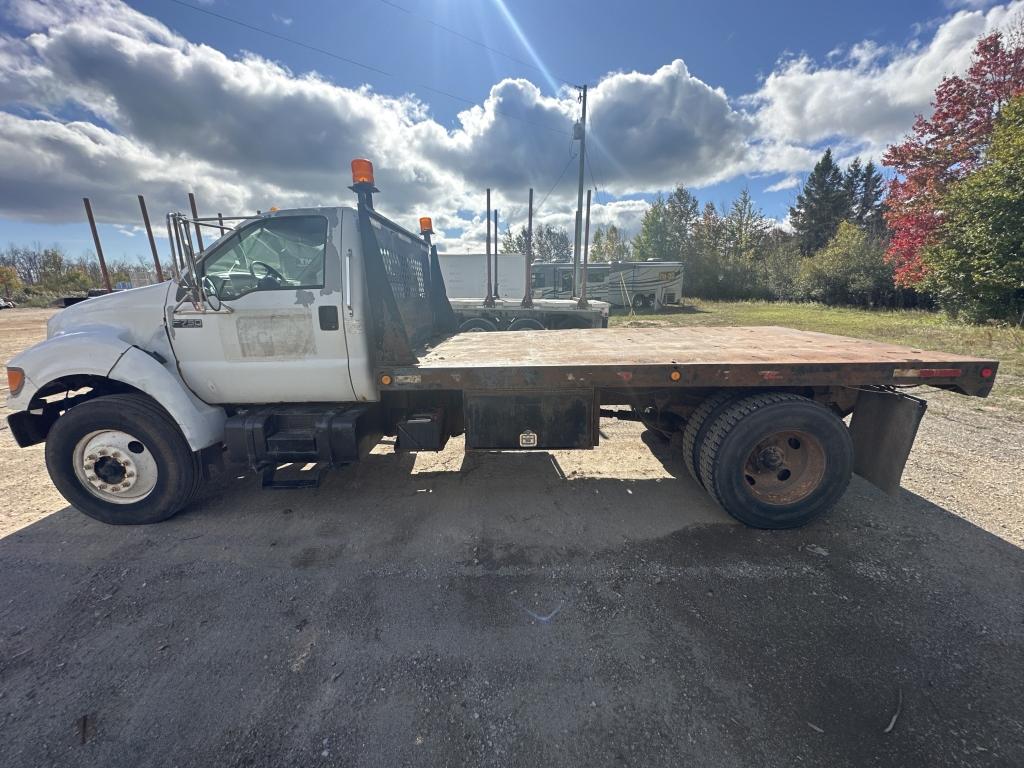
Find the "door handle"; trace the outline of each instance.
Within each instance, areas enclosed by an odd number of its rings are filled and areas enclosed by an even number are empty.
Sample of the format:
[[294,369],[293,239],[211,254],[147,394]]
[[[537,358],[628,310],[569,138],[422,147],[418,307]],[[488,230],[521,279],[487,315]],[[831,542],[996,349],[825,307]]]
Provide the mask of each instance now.
[[352,250],[350,247],[346,253],[344,263],[344,300],[347,308],[351,313],[352,309],[351,267]]

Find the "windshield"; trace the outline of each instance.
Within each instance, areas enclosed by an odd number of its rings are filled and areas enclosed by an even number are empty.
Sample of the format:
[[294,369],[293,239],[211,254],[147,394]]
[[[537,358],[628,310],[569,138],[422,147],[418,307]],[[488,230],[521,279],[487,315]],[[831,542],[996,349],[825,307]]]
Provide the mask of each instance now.
[[281,216],[249,222],[211,248],[198,265],[198,277],[222,299],[230,300],[254,291],[323,287],[327,226],[326,218],[317,215]]

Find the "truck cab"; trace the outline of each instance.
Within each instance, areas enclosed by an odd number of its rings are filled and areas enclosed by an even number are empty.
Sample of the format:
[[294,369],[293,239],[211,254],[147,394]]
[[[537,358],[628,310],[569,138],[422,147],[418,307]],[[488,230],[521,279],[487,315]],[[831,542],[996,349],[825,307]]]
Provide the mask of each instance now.
[[319,208],[279,211],[245,221],[210,245],[196,261],[196,279],[204,288],[202,302],[176,301],[176,294],[168,297],[170,343],[181,375],[187,386],[207,403],[278,403],[284,399],[309,402],[366,401],[378,399],[368,365],[364,295],[350,284],[362,278],[361,253],[356,212],[351,208]]
[[[174,278],[164,283],[88,299],[57,314],[48,322],[47,339],[13,358],[8,366],[12,434],[21,447],[45,441],[49,474],[63,495],[84,513],[111,523],[153,522],[168,517],[187,503],[207,472],[226,452],[262,471],[261,482],[273,486],[276,459],[303,459],[335,466],[357,460],[381,435],[380,392],[372,370],[376,362],[413,363],[413,349],[437,334],[453,330],[454,321],[430,241],[381,216],[372,208],[372,180],[355,183],[360,206],[276,210],[240,219],[229,229],[221,221],[169,214],[168,229],[176,266]],[[200,249],[203,227],[209,244]],[[372,265],[364,260],[369,242]]]

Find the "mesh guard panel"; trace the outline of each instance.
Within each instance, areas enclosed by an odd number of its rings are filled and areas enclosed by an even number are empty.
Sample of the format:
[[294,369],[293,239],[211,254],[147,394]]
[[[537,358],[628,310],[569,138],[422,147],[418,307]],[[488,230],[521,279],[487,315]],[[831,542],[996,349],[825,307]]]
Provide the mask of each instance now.
[[415,347],[423,343],[434,334],[434,317],[431,307],[430,296],[430,284],[429,253],[426,245],[422,239],[413,236],[377,213],[370,211],[370,220],[388,285],[394,298],[402,324],[410,344]]

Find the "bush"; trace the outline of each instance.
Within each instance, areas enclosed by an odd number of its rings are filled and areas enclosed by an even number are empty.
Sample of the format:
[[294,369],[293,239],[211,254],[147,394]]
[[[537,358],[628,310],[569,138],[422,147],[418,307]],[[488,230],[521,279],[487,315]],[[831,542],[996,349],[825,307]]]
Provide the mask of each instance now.
[[853,223],[843,221],[832,241],[814,256],[804,259],[800,269],[799,280],[802,291],[807,298],[827,304],[843,304],[874,307],[890,304],[894,293],[892,268],[884,260],[885,243],[871,237]]

